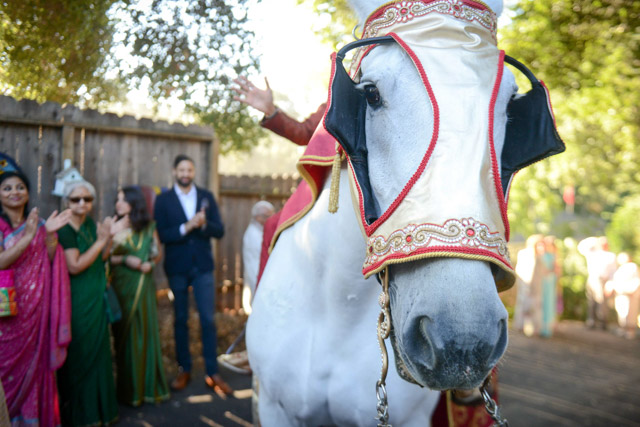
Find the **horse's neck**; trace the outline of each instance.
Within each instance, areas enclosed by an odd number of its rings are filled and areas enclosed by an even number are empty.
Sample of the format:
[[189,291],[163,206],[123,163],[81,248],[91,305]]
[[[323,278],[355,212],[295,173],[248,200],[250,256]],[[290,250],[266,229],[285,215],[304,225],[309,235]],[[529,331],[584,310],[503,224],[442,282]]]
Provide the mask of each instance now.
[[375,299],[379,290],[375,280],[363,280],[362,269],[366,247],[352,204],[349,186],[347,168],[342,167],[339,190],[339,210],[334,214],[328,213],[328,204],[330,183],[328,179],[315,205],[308,215],[307,222],[301,231],[304,235],[313,236],[311,248],[321,266],[316,270],[319,274],[310,279],[319,282],[314,285],[320,287],[313,292],[324,299],[332,321],[350,322],[363,314],[362,310],[370,305],[376,307]]

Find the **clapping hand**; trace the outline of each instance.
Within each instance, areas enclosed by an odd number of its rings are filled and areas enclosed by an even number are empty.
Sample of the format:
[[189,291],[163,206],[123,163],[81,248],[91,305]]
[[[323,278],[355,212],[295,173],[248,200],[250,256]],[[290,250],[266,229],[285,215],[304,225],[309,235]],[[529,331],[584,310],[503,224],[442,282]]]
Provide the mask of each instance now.
[[238,94],[233,98],[262,112],[268,116],[274,113],[276,109],[273,99],[273,94],[267,79],[265,78],[266,89],[263,90],[258,88],[245,77],[241,76],[233,81],[239,86],[231,88]]
[[111,234],[111,229],[113,222],[113,217],[106,217],[102,223],[97,223],[97,240],[106,241],[110,238]]
[[198,211],[194,217],[196,221],[196,227],[204,227],[206,224],[206,208],[203,206],[199,212]]
[[189,220],[187,222],[186,229],[188,233],[198,228],[206,226],[206,213],[204,207],[198,212]]
[[34,207],[29,213],[26,219],[24,231],[25,235],[30,237],[32,240],[37,231],[38,221],[38,208]]
[[47,219],[45,223],[45,228],[48,234],[53,233],[57,231],[61,228],[68,223],[71,217],[72,213],[70,209],[66,209],[60,213],[55,209]]
[[142,263],[139,268],[142,273],[146,274],[152,271],[152,265],[151,263],[147,261]]
[[125,257],[125,264],[130,268],[136,270],[140,270],[141,268],[142,262],[140,258],[136,256],[132,255],[129,255]]
[[113,219],[115,220],[112,224],[110,232],[112,237],[113,236],[117,234],[121,231],[125,230],[130,227],[130,222],[129,217],[130,216],[126,215],[125,216],[118,220]]

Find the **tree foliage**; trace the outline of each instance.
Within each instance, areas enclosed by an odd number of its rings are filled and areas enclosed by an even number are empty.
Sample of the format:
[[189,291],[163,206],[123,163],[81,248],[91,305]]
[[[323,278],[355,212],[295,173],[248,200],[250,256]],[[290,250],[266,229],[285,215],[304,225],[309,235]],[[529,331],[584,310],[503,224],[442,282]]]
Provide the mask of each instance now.
[[77,103],[84,94],[98,101],[110,98],[116,94],[117,84],[105,78],[105,62],[112,46],[114,28],[107,13],[116,0],[73,1],[24,0],[0,2],[0,88],[3,93],[18,98],[34,99],[41,102],[48,101]]
[[[324,41],[331,43],[336,50],[339,45],[348,43],[353,40],[352,32],[358,22],[357,18],[349,6],[347,0],[335,0],[331,1],[323,0],[298,0],[298,4],[305,3],[312,3],[315,11],[322,19],[320,20],[321,24],[313,28],[316,33],[321,36]],[[358,37],[361,34],[357,32]]]
[[636,225],[635,220],[640,218],[640,194],[636,194],[631,196],[626,197],[620,207],[614,213],[611,221],[607,229],[607,236],[612,250],[616,252],[627,251],[636,262],[640,262],[640,228]]
[[640,173],[637,167],[640,157],[638,143],[640,132],[640,3],[622,0],[591,1],[547,0],[522,0],[518,4],[511,24],[500,31],[500,45],[509,54],[528,64],[534,73],[546,83],[550,90],[560,133],[567,145],[567,152],[537,164],[520,173],[511,192],[510,212],[515,229],[526,234],[534,231],[545,232],[553,231],[552,223],[563,207],[561,193],[565,185],[576,186],[576,214],[585,216],[590,215],[609,220],[625,195],[640,193]]
[[92,107],[104,107],[107,102],[122,100],[127,89],[146,87],[152,98],[161,103],[179,100],[203,122],[213,125],[220,140],[222,151],[250,148],[261,132],[255,122],[233,97],[230,88],[230,81],[239,74],[249,74],[256,66],[252,49],[253,33],[247,29],[246,9],[250,0],[155,0],[149,1],[117,0],[25,0],[0,3],[0,84],[5,94],[42,101],[71,102]]
[[230,88],[234,77],[247,74],[256,67],[255,56],[252,48],[253,34],[247,27],[246,0],[227,1],[213,0],[184,1],[180,0],[155,0],[150,7],[140,7],[136,1],[128,0],[120,3],[116,15],[122,17],[120,28],[124,36],[123,44],[133,58],[132,64],[119,68],[121,75],[131,87],[147,82],[151,94],[156,100],[165,101],[173,97],[184,101],[188,109],[199,117],[204,122],[213,125],[221,141],[222,151],[249,149],[261,132],[240,102],[234,101]]

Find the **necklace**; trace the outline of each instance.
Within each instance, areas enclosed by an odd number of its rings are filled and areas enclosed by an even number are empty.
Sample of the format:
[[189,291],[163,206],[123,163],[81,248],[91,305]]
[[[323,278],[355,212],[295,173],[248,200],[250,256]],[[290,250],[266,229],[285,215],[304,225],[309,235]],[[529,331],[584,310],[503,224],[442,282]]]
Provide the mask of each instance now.
[[[145,233],[146,230],[141,230],[140,232],[136,232],[132,229],[131,228],[131,232],[127,237],[127,241],[130,246],[137,252],[141,249],[144,241]],[[133,236],[134,234],[138,236],[138,241],[136,245],[133,241]]]

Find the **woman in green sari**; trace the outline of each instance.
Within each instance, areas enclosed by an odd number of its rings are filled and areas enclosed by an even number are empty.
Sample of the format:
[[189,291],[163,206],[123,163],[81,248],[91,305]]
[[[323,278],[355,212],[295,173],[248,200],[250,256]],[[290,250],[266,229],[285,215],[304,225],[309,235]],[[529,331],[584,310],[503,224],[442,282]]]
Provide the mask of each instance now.
[[136,187],[127,187],[118,192],[116,206],[116,212],[119,218],[127,219],[130,227],[114,235],[110,259],[111,271],[111,283],[118,297],[122,311],[122,320],[113,325],[116,350],[117,380],[117,396],[123,403],[137,407],[144,402],[160,402],[169,398],[169,389],[166,379],[162,359],[157,314],[156,292],[152,274],[153,267],[160,257],[158,239],[154,224],[151,220],[142,191]]
[[104,295],[106,287],[106,278],[103,255],[110,239],[112,219],[108,218],[102,223],[96,224],[89,215],[95,195],[95,188],[85,180],[67,184],[64,193],[72,213],[70,222],[58,231],[59,241],[64,249],[71,282],[72,328],[72,339],[68,349],[68,355],[65,363],[58,372],[58,382],[62,422],[63,426],[94,426],[107,425],[116,421],[118,417],[118,410],[112,368],[110,340]]

